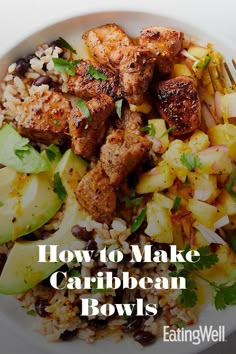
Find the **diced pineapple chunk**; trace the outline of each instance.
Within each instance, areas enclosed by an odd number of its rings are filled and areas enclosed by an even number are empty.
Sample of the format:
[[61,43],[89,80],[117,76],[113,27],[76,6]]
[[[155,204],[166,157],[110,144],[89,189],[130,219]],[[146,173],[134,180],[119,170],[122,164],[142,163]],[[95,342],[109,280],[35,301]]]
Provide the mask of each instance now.
[[182,154],[191,152],[191,151],[187,144],[180,140],[176,139],[177,140],[174,140],[170,143],[169,148],[162,156],[164,160],[165,161],[173,168],[176,175],[182,182],[185,182],[187,174],[188,174],[188,168],[182,164],[181,159]]
[[153,196],[153,202],[155,202],[159,207],[169,209],[169,210],[172,209],[173,205],[173,200],[160,193],[155,193]]
[[228,216],[235,215],[236,213],[236,203],[235,201],[229,193],[225,190],[223,190],[218,198],[217,208],[220,210],[221,214],[228,215]]
[[216,145],[218,146],[213,146],[201,151],[197,154],[202,164],[202,168],[198,170],[200,171],[208,174],[230,174],[232,171],[233,167],[232,163],[228,154],[228,150],[227,146],[221,145]]
[[187,65],[183,64],[175,64],[174,67],[172,74],[172,77],[183,76],[189,76],[193,78],[194,76],[192,72],[190,70]]
[[164,153],[167,149],[169,146],[169,139],[168,134],[166,134],[162,137],[161,137],[163,133],[165,133],[167,130],[165,120],[160,118],[161,119],[152,119],[148,120],[148,124],[152,124],[154,127],[156,132],[155,134],[155,138],[156,138],[161,142],[161,146],[160,153]]
[[194,56],[195,58],[200,59],[200,58],[205,56],[209,54],[209,49],[207,48],[202,47],[193,45],[188,49],[188,53]]
[[165,189],[170,187],[173,183],[176,177],[172,168],[164,161],[162,161],[155,167],[149,171],[142,174],[136,187],[136,192],[139,194],[151,193],[152,192],[161,191]]
[[224,124],[217,125],[209,129],[208,133],[210,139],[211,145],[218,145],[223,144],[227,145],[230,157],[231,156],[235,161],[236,159],[236,126],[232,124],[226,123]]
[[129,107],[130,105],[130,110],[136,112],[140,112],[146,114],[150,113],[152,109],[152,105],[150,101],[147,99],[140,105],[136,105],[130,104]]
[[192,152],[192,153],[196,153],[202,151],[202,150],[207,148],[210,144],[209,140],[208,135],[203,132],[199,130],[196,130],[192,135],[188,144]]
[[226,94],[222,96],[221,101],[221,109],[222,115],[225,121],[232,117],[235,117],[236,113],[236,108],[235,110],[236,104],[236,92],[231,92],[233,93]]
[[[154,199],[147,203],[147,214],[146,212],[147,220],[147,227],[144,232],[151,237],[155,242],[166,243],[173,243],[173,229],[171,219],[171,215],[170,208],[166,208],[165,205],[170,205],[167,197],[163,196],[161,197],[156,194],[156,200]],[[160,199],[161,203],[160,204],[155,201]],[[173,205],[173,201],[171,200],[171,206]]]
[[188,205],[187,209],[192,212],[192,215],[196,221],[200,223],[213,230],[214,228],[214,223],[222,216],[219,211],[216,207],[201,201],[194,199],[190,199]]
[[197,172],[191,172],[188,174],[188,178],[190,182],[190,183],[193,187],[194,191],[194,199],[197,199],[201,201],[206,201],[210,203],[214,201],[218,194],[217,183],[217,177],[214,175],[205,174]]
[[196,248],[198,248],[204,246],[208,246],[209,244],[209,243],[202,235],[200,231],[197,231],[195,234],[195,244]]

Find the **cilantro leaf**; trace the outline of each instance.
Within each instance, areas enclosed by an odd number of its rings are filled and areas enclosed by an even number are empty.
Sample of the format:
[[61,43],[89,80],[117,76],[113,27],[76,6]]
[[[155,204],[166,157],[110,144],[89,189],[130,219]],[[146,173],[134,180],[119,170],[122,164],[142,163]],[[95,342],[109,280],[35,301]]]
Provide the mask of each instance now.
[[59,37],[56,41],[56,45],[57,43],[59,47],[65,48],[71,51],[72,53],[77,54],[76,50],[64,39],[61,37]]
[[21,159],[23,159],[24,155],[29,151],[30,147],[29,143],[29,139],[27,138],[23,138],[15,145],[14,150],[14,152],[17,157]]
[[188,289],[183,289],[181,294],[179,295],[178,300],[179,304],[185,307],[186,308],[190,308],[195,306],[197,302],[197,295],[195,291]]
[[159,139],[160,139],[167,135],[173,131],[177,130],[176,129],[176,126],[175,125],[169,128],[160,135]]
[[229,178],[225,186],[225,187],[227,191],[232,197],[236,202],[236,169],[235,167],[229,176]]
[[186,167],[191,171],[195,169],[196,168],[202,169],[202,164],[198,156],[195,156],[191,154],[187,153],[183,153],[181,156],[180,160],[182,164]]
[[217,310],[221,310],[226,308],[227,306],[231,306],[236,305],[236,283],[234,283],[234,284],[226,286],[224,285],[218,285],[217,287],[218,289],[215,296],[214,301],[215,306]]
[[179,206],[180,207],[182,199],[180,196],[176,196],[175,201],[174,199],[172,210],[174,211],[178,210]]
[[224,295],[221,291],[218,291],[215,296],[214,301],[214,303],[216,310],[222,310],[226,308],[226,306],[225,302]]
[[0,207],[4,206],[4,203],[2,202],[0,202]]
[[91,294],[94,294],[92,295],[99,293],[103,293],[110,292],[113,290],[108,288],[98,289],[98,283],[97,279],[96,281],[93,285],[91,290]]
[[123,99],[121,99],[116,101],[115,102],[115,106],[116,112],[119,118],[121,118],[122,114],[122,109]]
[[55,160],[57,155],[59,152],[59,148],[55,145],[51,144],[53,145],[51,145],[45,150],[46,152],[47,157],[50,162],[51,160],[51,162]]
[[76,65],[81,61],[80,59],[71,61],[67,61],[61,58],[54,58],[52,59],[54,64],[55,69],[63,73],[65,73],[71,76],[75,76],[76,72]]
[[79,270],[75,269],[71,269],[69,272],[69,275],[72,277],[80,277],[81,276],[81,272]]
[[96,79],[104,80],[107,81],[108,79],[108,77],[100,71],[96,69],[93,65],[89,65],[89,67],[87,73],[88,74],[92,77]]
[[152,123],[147,125],[142,127],[141,130],[141,131],[146,132],[148,132],[151,137],[154,137],[156,133],[156,131],[154,126]]
[[59,172],[58,172],[54,174],[53,180],[53,184],[54,190],[57,194],[60,200],[64,200],[67,195],[67,193],[62,183],[61,178]]
[[133,223],[131,227],[131,232],[133,233],[137,231],[141,226],[146,216],[146,211],[147,209],[145,208],[143,209],[142,209],[141,213],[137,216]]
[[77,105],[77,106],[86,118],[90,121],[92,121],[92,117],[88,108],[85,102],[82,98],[78,98],[76,103]]
[[34,317],[38,316],[37,315],[36,311],[32,309],[33,310],[29,310],[27,311],[27,315],[29,315]]

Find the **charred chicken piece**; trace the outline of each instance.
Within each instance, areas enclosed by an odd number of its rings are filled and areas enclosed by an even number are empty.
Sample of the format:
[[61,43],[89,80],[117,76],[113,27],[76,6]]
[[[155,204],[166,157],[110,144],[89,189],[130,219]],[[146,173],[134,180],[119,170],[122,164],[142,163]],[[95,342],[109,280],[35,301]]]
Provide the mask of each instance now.
[[137,46],[125,46],[116,48],[110,55],[110,63],[119,70],[119,74],[121,89],[124,96],[130,104],[139,105],[143,103],[144,98],[144,94],[147,90],[149,86],[151,80],[153,76],[155,63],[154,62],[152,53],[147,49]]
[[76,197],[79,203],[96,221],[109,224],[112,220],[113,214],[116,208],[117,197],[113,187],[110,184],[109,179],[106,175],[103,170],[100,161],[96,166],[85,175],[79,183],[76,192]]
[[145,157],[150,149],[152,145],[152,143],[144,137],[119,129],[117,129],[107,136],[106,143],[102,146],[101,150],[100,159],[104,170],[110,180],[111,185],[117,186],[121,184],[127,176],[129,174],[134,170]]
[[173,59],[180,51],[182,47],[183,37],[184,36],[183,32],[177,31],[171,28],[159,27],[152,26],[147,28],[142,29],[139,41],[140,45],[152,51],[154,57],[156,58],[157,68],[159,72],[162,76],[167,76],[172,72],[173,66]]
[[[86,100],[88,100],[102,93],[104,93],[112,97],[116,100],[121,97],[121,93],[119,85],[119,78],[117,72],[110,70],[104,66],[98,65],[87,60],[81,60],[81,62],[77,64],[76,71],[76,75],[69,78],[68,85],[68,92],[73,95],[80,97]],[[89,69],[91,65],[99,72],[103,74],[107,77],[107,80],[99,79],[95,78],[89,74]]]
[[69,132],[72,138],[72,149],[74,153],[82,156],[87,159],[91,159],[95,154],[97,148],[102,144],[107,128],[108,123],[108,119],[114,109],[114,102],[112,98],[104,94],[101,94],[95,98],[93,98],[89,101],[86,104],[92,118],[88,119],[78,108],[74,108],[71,112],[69,119]]
[[126,130],[128,132],[130,132],[138,135],[142,135],[141,132],[140,128],[143,126],[142,114],[138,112],[131,111],[128,106],[125,106],[122,110],[122,115],[121,119],[117,119],[115,122],[115,128]]
[[101,64],[110,65],[109,58],[110,54],[116,47],[123,46],[128,46],[133,44],[131,40],[122,28],[115,24],[107,24],[91,29],[84,34],[82,38],[84,39],[93,57]]
[[30,140],[48,145],[51,144],[62,144],[66,137],[68,116],[69,117],[72,108],[70,102],[60,93],[51,91],[37,92],[28,100],[23,105],[23,112],[20,117],[18,124],[18,130],[21,135],[29,138]]
[[177,136],[189,133],[195,130],[200,125],[201,121],[201,106],[199,97],[192,78],[185,76],[180,76],[175,78],[164,81],[157,84],[154,91],[154,96],[156,105],[163,119],[165,119],[170,127],[175,126],[176,129],[172,133],[172,135]]

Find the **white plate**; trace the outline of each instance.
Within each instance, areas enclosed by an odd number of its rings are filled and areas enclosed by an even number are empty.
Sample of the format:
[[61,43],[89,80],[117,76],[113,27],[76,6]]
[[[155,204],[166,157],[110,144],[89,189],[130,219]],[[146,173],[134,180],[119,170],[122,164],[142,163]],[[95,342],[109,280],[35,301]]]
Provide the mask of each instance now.
[[[85,31],[90,28],[97,25],[114,22],[122,26],[130,35],[137,36],[141,28],[147,26],[155,24],[177,28],[185,32],[190,34],[204,42],[213,42],[218,49],[223,52],[227,59],[231,58],[234,54],[230,46],[225,39],[212,35],[207,29],[207,23],[201,25],[201,30],[196,26],[192,26],[183,20],[184,16],[180,16],[180,12],[174,16],[172,8],[172,16],[167,16],[168,10],[167,6],[162,12],[159,7],[151,7],[155,2],[151,1],[147,2],[151,6],[145,6],[138,1],[134,10],[132,4],[120,5],[111,5],[111,1],[99,5],[96,2],[96,9],[93,8],[90,2],[80,10],[80,16],[70,18],[68,13],[64,16],[57,12],[59,20],[66,17],[70,19],[64,20],[36,32],[2,56],[1,65],[0,77],[2,77],[8,64],[22,55],[26,55],[35,49],[35,45],[44,42],[49,42],[60,36],[66,38],[73,46],[77,47],[78,40]],[[40,353],[63,354],[68,351],[70,354],[81,353],[92,354],[95,350],[97,354],[105,353],[112,344],[112,350],[115,354],[123,351],[133,353],[137,352],[135,345],[128,340],[122,342],[116,345],[109,341],[105,340],[97,342],[95,345],[88,345],[81,341],[75,341],[68,343],[47,343],[45,338],[32,331],[33,322],[29,315],[28,317],[16,301],[10,297],[1,296],[0,300],[1,312],[1,328],[4,326],[11,329],[6,340],[12,340],[12,333],[18,333],[27,342],[31,342],[31,345],[36,346],[34,353]],[[225,325],[227,333],[229,333],[236,329],[236,307],[227,310],[223,312],[218,312],[209,306],[201,313],[199,324],[206,325]],[[189,354],[199,352],[213,343],[204,343],[198,346],[195,346],[189,343],[179,343],[171,344],[163,343],[160,339],[155,346],[145,348],[145,353],[151,354],[154,350],[162,354],[167,354],[173,351],[176,354]],[[200,0],[193,2],[198,6]],[[24,328],[21,326],[24,322]]]

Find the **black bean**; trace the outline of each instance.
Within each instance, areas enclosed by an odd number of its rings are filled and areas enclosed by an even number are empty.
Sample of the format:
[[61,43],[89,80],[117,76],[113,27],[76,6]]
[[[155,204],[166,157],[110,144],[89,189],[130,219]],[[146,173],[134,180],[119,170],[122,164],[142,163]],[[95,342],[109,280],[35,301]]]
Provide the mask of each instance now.
[[75,236],[75,237],[80,239],[84,241],[88,241],[91,240],[93,233],[94,232],[90,232],[86,230],[87,229],[78,225],[74,225],[71,230],[73,236]]
[[60,40],[56,40],[52,41],[49,45],[51,47],[55,48],[56,46],[60,48],[61,48],[61,44]]
[[0,253],[0,274],[1,274],[5,264],[7,260],[7,258],[6,254]]
[[60,339],[64,341],[69,341],[71,340],[77,335],[78,331],[76,328],[75,330],[71,331],[67,330],[63,332],[60,336]]
[[176,266],[174,264],[170,264],[168,268],[169,271],[173,272],[177,270]]
[[106,328],[107,326],[107,320],[105,319],[106,320],[98,319],[91,319],[93,320],[89,320],[88,323],[89,325],[94,327],[99,330],[102,330]]
[[219,247],[219,244],[211,243],[210,245],[210,249],[212,253],[216,253]]
[[85,249],[88,250],[94,250],[96,253],[98,249],[97,244],[95,240],[92,239],[88,241],[86,246]]
[[136,333],[135,333],[134,337],[135,341],[139,342],[141,345],[146,346],[152,344],[156,341],[156,337],[151,333],[147,331],[140,331]]
[[45,308],[50,305],[49,304],[48,300],[42,299],[38,299],[35,304],[35,309],[37,313],[40,317],[48,317],[49,315],[49,314],[45,309]]
[[29,63],[31,59],[37,58],[36,54],[32,53],[33,54],[30,54],[24,59]]
[[59,88],[58,84],[52,81],[50,85],[50,89],[56,92],[61,92],[60,88]]
[[21,77],[24,76],[24,75],[30,67],[29,61],[28,63],[24,58],[21,58],[16,61],[16,67],[15,71],[16,75]]
[[52,79],[48,76],[41,76],[37,78],[33,83],[33,85],[38,86],[44,85],[48,85],[50,86],[52,82]]
[[26,241],[34,241],[38,240],[38,239],[34,233],[29,233],[29,234],[22,237],[21,239],[25,240]]
[[119,288],[115,290],[116,295],[114,299],[114,302],[118,304],[121,303],[122,303],[123,299],[124,291],[122,288],[122,286],[120,287]]
[[127,323],[125,323],[122,327],[122,331],[125,333],[129,333],[134,331],[140,329],[143,323],[143,317],[139,316],[140,317],[133,317],[129,318]]
[[154,316],[152,315],[145,315],[145,319],[147,319],[153,316],[155,320],[156,319],[158,318],[162,315],[163,311],[163,308],[159,306],[157,308],[157,312]]

